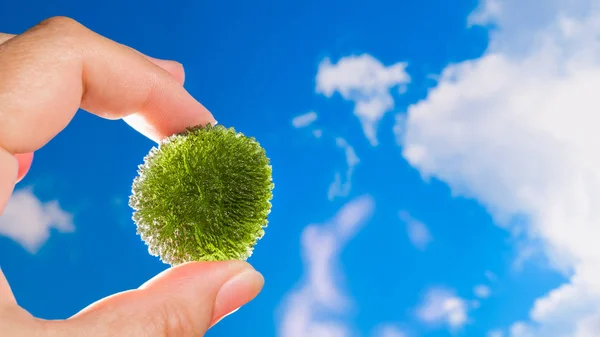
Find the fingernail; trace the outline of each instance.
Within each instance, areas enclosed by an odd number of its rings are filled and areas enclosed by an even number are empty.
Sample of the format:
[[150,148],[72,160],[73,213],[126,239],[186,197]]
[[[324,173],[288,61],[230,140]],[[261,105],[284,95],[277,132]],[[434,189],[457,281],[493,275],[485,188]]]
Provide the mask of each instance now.
[[18,170],[17,179],[16,183],[19,183],[25,176],[29,171],[31,167],[34,155],[33,151],[32,153],[17,154],[13,155],[17,158],[18,166]]
[[264,284],[264,278],[260,273],[253,269],[246,269],[229,280],[222,286],[217,295],[215,303],[213,318],[211,326],[213,326],[224,318],[234,313],[242,306],[254,298],[260,291]]

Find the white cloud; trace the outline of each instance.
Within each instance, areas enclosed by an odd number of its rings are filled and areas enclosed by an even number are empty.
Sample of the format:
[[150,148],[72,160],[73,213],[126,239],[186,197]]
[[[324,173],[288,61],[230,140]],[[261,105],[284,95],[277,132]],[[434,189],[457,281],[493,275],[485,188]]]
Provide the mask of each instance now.
[[405,334],[403,330],[396,326],[391,324],[387,324],[380,326],[377,330],[375,337],[406,337],[407,335]]
[[497,281],[497,276],[492,272],[488,270],[489,271],[485,271],[484,275],[490,282],[494,282]]
[[435,326],[444,325],[453,330],[463,327],[468,321],[468,305],[465,300],[455,295],[454,292],[444,288],[431,288],[426,293],[421,304],[417,310],[417,317],[423,322],[429,325]]
[[468,17],[468,26],[481,25],[485,25],[495,20],[501,15],[502,11],[502,5],[501,1],[497,0],[481,0],[480,4],[476,10]]
[[341,252],[351,239],[359,232],[373,212],[374,208],[374,202],[371,196],[362,196],[347,203],[336,215],[332,220],[323,225],[311,225],[304,230],[302,237],[302,245],[305,274],[304,278],[299,287],[290,293],[285,300],[278,335],[282,337],[345,337],[350,336],[350,329],[344,321],[329,319],[330,314],[343,315],[352,301],[342,291],[343,274],[338,270],[339,257]]
[[292,125],[296,128],[301,128],[306,127],[313,123],[313,122],[317,120],[317,113],[313,111],[297,116],[292,119]]
[[443,71],[438,84],[424,100],[409,107],[400,141],[405,158],[427,179],[433,177],[446,182],[456,194],[476,199],[488,209],[498,224],[541,248],[551,265],[570,278],[569,282],[536,301],[530,315],[530,321],[514,323],[509,336],[584,337],[600,335],[600,272],[596,271],[600,261],[600,246],[596,243],[600,237],[600,135],[598,131],[600,99],[600,39],[600,3],[592,0],[552,0],[544,1],[499,0],[485,2],[470,23],[493,23],[499,27],[492,34],[489,50],[481,58],[449,66]]
[[510,336],[515,337],[538,337],[532,330],[528,325],[522,322],[515,322],[510,329]]
[[492,330],[487,333],[487,337],[504,337],[504,335],[502,331],[500,330]]
[[405,131],[406,115],[402,114],[397,114],[395,117],[395,123],[393,127],[393,132],[395,136],[397,144],[402,147],[405,135]]
[[344,197],[348,195],[351,189],[351,182],[355,166],[360,162],[360,161],[354,149],[345,139],[338,137],[336,140],[336,145],[340,148],[344,150],[346,161],[347,168],[343,178],[341,173],[336,172],[334,176],[334,180],[331,184],[328,191],[328,196],[329,200],[333,200],[337,197]]
[[29,252],[33,254],[37,252],[48,239],[50,235],[50,231],[54,229],[60,232],[73,232],[74,228],[72,220],[72,215],[61,209],[57,201],[53,201],[42,203],[33,193],[30,189],[21,189],[13,193],[0,217],[0,234],[9,238],[19,243]]
[[479,299],[484,299],[488,298],[491,294],[491,291],[489,287],[485,285],[478,285],[474,287],[473,291],[476,297],[481,298]]
[[433,239],[431,235],[429,230],[425,224],[418,220],[413,218],[409,213],[405,211],[401,211],[399,214],[400,219],[406,224],[406,228],[408,237],[413,246],[418,249],[424,251],[426,249]]
[[330,59],[326,59],[321,62],[316,79],[316,91],[328,97],[337,92],[345,99],[355,103],[354,113],[360,120],[365,135],[372,146],[376,146],[378,142],[377,137],[377,129],[379,121],[383,118],[384,114],[392,109],[394,105],[394,99],[390,92],[392,88],[399,86],[400,93],[403,85],[410,82],[410,77],[405,70],[407,63],[397,63],[393,65],[386,66],[370,55],[364,54],[359,56],[350,56],[340,59],[336,64],[332,64]]

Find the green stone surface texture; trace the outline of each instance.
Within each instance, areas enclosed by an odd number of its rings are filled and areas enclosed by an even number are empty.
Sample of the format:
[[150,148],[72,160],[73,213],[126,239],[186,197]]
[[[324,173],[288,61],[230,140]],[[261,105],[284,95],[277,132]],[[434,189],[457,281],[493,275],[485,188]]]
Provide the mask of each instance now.
[[273,186],[271,165],[264,149],[254,138],[247,137],[231,128],[208,125],[190,128],[184,133],[174,135],[164,140],[156,147],[152,148],[138,169],[138,175],[134,180],[129,204],[134,210],[133,219],[137,226],[137,232],[148,246],[151,255],[158,256],[163,262],[173,265],[191,261],[245,260],[251,256],[255,245],[264,234],[270,212]]

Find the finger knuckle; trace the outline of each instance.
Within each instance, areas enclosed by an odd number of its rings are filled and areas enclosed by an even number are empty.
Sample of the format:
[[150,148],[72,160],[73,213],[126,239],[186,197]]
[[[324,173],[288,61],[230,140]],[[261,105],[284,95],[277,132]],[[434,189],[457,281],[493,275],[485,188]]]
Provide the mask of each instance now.
[[43,28],[54,30],[65,31],[75,31],[83,29],[83,25],[74,19],[64,16],[56,16],[54,17],[48,18],[42,21],[38,25],[38,27]]
[[83,25],[77,21],[71,18],[62,16],[57,16],[46,19],[35,26],[31,30],[40,32],[42,37],[53,42],[62,47],[61,41],[64,42],[65,47],[73,47],[79,43],[85,41],[85,37],[89,30]]
[[71,18],[63,16],[57,16],[43,20],[30,30],[36,36],[35,40],[36,44],[35,48],[42,51],[47,54],[57,53],[56,59],[67,60],[80,57],[81,51],[89,45],[91,31],[77,21]]
[[201,334],[197,326],[197,319],[185,308],[179,305],[172,304],[174,305],[163,305],[161,312],[162,316],[161,322],[163,334],[166,337],[200,336]]

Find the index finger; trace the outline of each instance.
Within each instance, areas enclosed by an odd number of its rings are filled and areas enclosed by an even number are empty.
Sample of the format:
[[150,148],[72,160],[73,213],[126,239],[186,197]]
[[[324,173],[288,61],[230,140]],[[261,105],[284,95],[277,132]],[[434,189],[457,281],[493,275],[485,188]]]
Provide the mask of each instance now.
[[80,107],[103,118],[116,119],[128,116],[130,124],[139,131],[156,141],[194,125],[214,123],[212,115],[197,101],[169,74],[132,49],[107,39],[89,30],[73,20],[59,17],[48,20],[0,45],[0,210],[6,202],[14,184],[16,173],[16,164],[12,154],[32,152],[40,148],[65,127]]

